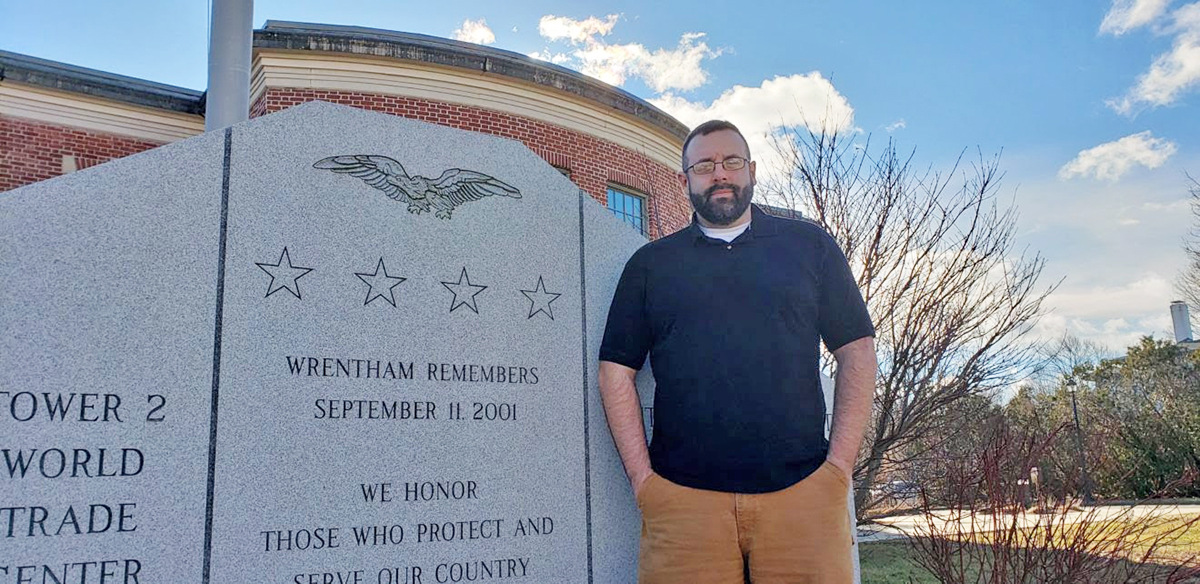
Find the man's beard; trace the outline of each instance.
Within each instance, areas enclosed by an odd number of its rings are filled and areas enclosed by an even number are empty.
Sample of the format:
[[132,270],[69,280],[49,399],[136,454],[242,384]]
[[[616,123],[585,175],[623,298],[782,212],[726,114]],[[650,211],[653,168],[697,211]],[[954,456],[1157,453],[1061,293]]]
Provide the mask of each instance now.
[[[714,225],[728,225],[740,218],[749,206],[753,195],[753,184],[749,184],[743,187],[731,184],[719,184],[708,187],[703,193],[692,192],[689,187],[689,198],[693,207],[699,216]],[[713,201],[712,196],[714,192],[723,189],[730,189],[732,193],[732,198]]]

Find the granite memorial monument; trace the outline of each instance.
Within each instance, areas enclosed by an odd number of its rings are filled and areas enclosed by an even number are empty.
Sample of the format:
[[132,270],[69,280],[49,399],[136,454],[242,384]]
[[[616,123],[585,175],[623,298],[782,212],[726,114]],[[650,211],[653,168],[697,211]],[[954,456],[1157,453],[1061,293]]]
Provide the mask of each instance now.
[[517,580],[531,582],[623,582],[632,580],[639,520],[606,430],[595,384],[595,356],[608,303],[624,259],[645,241],[519,142],[323,103],[309,104],[0,195],[0,344],[0,454],[4,462],[0,505],[0,583],[262,582],[415,584]]

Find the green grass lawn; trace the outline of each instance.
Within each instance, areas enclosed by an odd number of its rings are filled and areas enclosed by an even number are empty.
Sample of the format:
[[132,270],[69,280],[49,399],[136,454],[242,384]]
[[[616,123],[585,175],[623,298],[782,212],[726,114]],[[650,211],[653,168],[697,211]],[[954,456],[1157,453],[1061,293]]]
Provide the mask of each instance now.
[[860,545],[861,580],[863,584],[907,584],[911,582],[919,584],[937,584],[937,580],[927,571],[913,562],[914,552],[907,542],[899,540],[890,542],[865,543]]

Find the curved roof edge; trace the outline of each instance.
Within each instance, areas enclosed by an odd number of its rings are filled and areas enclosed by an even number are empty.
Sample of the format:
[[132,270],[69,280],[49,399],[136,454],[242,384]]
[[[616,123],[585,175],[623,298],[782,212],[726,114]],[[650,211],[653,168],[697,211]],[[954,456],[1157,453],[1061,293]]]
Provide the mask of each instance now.
[[268,20],[262,29],[254,31],[254,47],[259,48],[331,52],[397,58],[494,74],[548,87],[583,98],[645,121],[682,141],[690,129],[660,109],[625,91],[559,66],[537,60],[514,52],[431,36],[363,27],[304,23]]
[[140,79],[0,50],[0,81],[11,81],[28,85],[60,90],[144,106],[189,114],[203,115],[205,108],[205,92],[153,82]]

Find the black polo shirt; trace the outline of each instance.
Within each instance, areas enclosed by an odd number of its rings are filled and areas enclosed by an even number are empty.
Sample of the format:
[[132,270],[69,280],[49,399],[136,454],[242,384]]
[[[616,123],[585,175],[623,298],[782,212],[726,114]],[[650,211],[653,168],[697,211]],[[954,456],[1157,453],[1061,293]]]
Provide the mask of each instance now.
[[626,264],[611,305],[599,358],[640,370],[648,353],[656,382],[654,422],[650,453],[653,470],[671,481],[691,487],[730,492],[753,493],[776,491],[800,481],[823,463],[829,446],[824,434],[825,407],[819,379],[819,341],[832,351],[853,340],[874,335],[873,325],[842,251],[827,233],[813,222],[772,217],[754,206],[750,228],[731,243],[705,236],[697,224],[641,247]]

